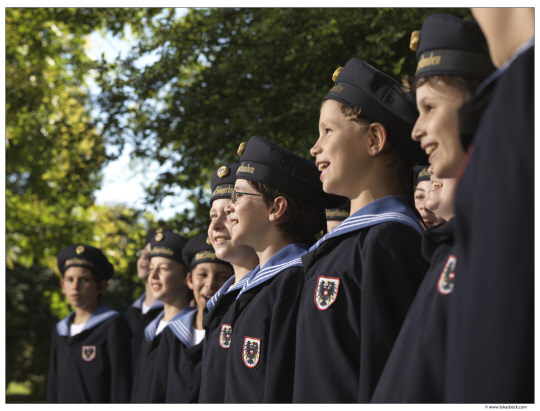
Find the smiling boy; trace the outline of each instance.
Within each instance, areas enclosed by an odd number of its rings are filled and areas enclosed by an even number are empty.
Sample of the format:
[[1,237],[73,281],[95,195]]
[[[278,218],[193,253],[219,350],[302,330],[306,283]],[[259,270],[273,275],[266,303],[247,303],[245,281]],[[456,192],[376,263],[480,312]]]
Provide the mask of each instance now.
[[291,401],[296,340],[296,315],[304,279],[300,258],[314,241],[314,237],[326,226],[324,210],[342,203],[345,199],[339,198],[334,204],[322,190],[318,170],[311,162],[261,137],[251,137],[241,155],[231,202],[225,209],[232,224],[231,234],[233,242],[253,248],[258,255],[260,263],[249,275],[246,283],[229,309],[228,318],[232,331],[226,367],[224,371],[225,387],[225,402],[271,403]]
[[119,313],[101,304],[109,279],[114,275],[114,268],[99,249],[83,244],[75,244],[65,248],[58,254],[58,268],[63,277],[60,282],[63,294],[74,309],[68,316],[57,324],[52,341],[47,393],[47,403],[124,403],[129,401],[131,390],[131,333],[127,322]]
[[157,230],[151,240],[149,284],[154,298],[163,302],[163,311],[145,328],[145,337],[142,344],[141,352],[134,378],[133,390],[131,403],[145,403],[150,402],[151,383],[154,375],[158,350],[162,337],[162,331],[189,305],[189,290],[186,279],[188,269],[184,263],[182,256],[182,250],[187,242],[185,238],[169,230]]
[[183,310],[170,321],[164,332],[159,346],[154,374],[151,384],[150,403],[191,403],[198,402],[201,379],[201,361],[203,341],[205,331],[202,326],[203,312],[207,303],[220,288],[234,274],[231,265],[217,258],[213,248],[209,243],[207,234],[203,234],[190,239],[187,243],[182,252],[183,259],[190,268],[187,277],[187,285],[193,294],[197,308],[189,307]]
[[412,97],[394,80],[359,59],[352,59],[334,74],[335,85],[323,100],[319,122],[319,138],[310,151],[322,173],[320,177],[325,192],[348,197],[351,202],[350,217],[316,243],[302,259],[305,275],[305,282],[298,310],[296,356],[293,402],[306,403],[369,402],[403,320],[427,267],[420,253],[420,240],[423,229],[416,211],[412,205],[412,166],[422,158],[422,151],[410,140],[410,133],[418,114]]
[[251,247],[240,244],[233,244],[231,234],[233,225],[228,219],[225,211],[234,190],[235,176],[240,163],[231,163],[222,166],[215,170],[211,179],[212,196],[210,202],[210,215],[211,223],[208,228],[208,236],[215,250],[217,257],[232,264],[234,276],[229,279],[212,298],[207,305],[206,313],[203,319],[203,326],[205,330],[205,341],[203,347],[203,354],[201,372],[201,385],[199,402],[208,403],[219,403],[224,402],[225,388],[225,381],[222,375],[225,371],[230,345],[232,330],[227,314],[230,306],[247,281],[248,273],[259,264],[259,258]]

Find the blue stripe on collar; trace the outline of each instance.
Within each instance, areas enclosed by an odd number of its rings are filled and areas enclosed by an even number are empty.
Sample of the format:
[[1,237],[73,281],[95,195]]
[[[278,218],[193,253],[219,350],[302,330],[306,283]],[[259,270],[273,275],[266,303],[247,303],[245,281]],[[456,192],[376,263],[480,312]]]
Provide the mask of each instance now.
[[207,309],[210,311],[216,303],[217,299],[223,294],[226,294],[232,291],[242,288],[248,280],[252,274],[254,270],[249,271],[243,278],[238,281],[238,283],[234,284],[235,277],[233,276],[227,280],[214,296],[208,301],[207,305]]
[[[118,312],[107,307],[103,305],[99,305],[96,309],[85,324],[81,332],[93,328],[106,320],[111,317],[119,314]],[[72,318],[75,314],[75,311],[73,311],[65,318],[56,324],[57,331],[60,336],[70,336],[70,322]]]
[[[142,306],[145,298],[146,293],[144,291],[143,294],[138,299],[133,302],[132,306],[134,307],[142,310]],[[163,303],[162,302],[158,300],[154,300],[149,310],[152,310],[157,308],[161,308],[163,307]]]
[[170,322],[168,326],[177,338],[185,344],[187,348],[191,347],[192,337],[192,330],[193,318],[198,312],[197,308],[193,307],[189,307],[179,312]]
[[277,275],[285,269],[295,266],[302,266],[301,256],[307,253],[308,249],[306,244],[293,243],[285,247],[272,256],[266,263],[264,268],[261,269],[259,264],[255,269],[250,272],[249,277],[237,296],[237,300],[244,292],[261,284]]
[[364,228],[382,223],[391,221],[403,223],[415,229],[421,235],[424,231],[421,224],[408,201],[404,196],[386,196],[371,203],[362,208],[346,219],[312,246],[309,251],[316,249],[324,242],[329,239],[333,238]]
[[164,315],[164,311],[161,311],[155,319],[151,321],[145,329],[144,334],[145,334],[145,338],[147,342],[152,341],[155,337],[156,331],[159,324]]

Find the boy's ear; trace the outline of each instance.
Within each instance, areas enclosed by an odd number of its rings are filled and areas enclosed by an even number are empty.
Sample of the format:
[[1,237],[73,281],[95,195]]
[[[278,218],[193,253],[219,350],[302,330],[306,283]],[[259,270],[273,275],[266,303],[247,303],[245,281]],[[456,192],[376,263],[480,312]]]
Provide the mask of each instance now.
[[186,277],[185,278],[186,283],[189,288],[189,289],[193,290],[194,286],[193,287],[192,277],[192,273],[190,272],[188,272]]
[[385,148],[387,144],[387,132],[385,127],[380,123],[375,122],[370,125],[368,135],[368,154],[373,157],[377,155],[382,152]]
[[272,221],[277,221],[283,217],[284,216],[287,209],[288,205],[286,198],[282,196],[278,196],[273,200],[273,204],[269,210],[269,220]]
[[106,291],[108,287],[108,280],[101,280],[97,282],[98,288],[99,295],[100,294],[105,294]]

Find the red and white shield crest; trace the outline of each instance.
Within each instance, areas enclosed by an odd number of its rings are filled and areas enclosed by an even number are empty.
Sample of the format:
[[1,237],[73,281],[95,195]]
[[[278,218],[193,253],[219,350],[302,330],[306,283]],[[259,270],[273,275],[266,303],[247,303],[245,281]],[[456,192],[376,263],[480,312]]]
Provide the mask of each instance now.
[[219,339],[219,343],[221,347],[225,348],[229,348],[231,343],[232,332],[232,328],[230,325],[226,324],[222,324]]
[[452,293],[454,286],[455,277],[456,261],[457,261],[456,256],[450,255],[442,271],[437,284],[437,289],[441,294],[446,295]]
[[260,353],[261,343],[260,339],[244,336],[243,360],[246,366],[250,368],[254,368],[258,364],[260,357]]
[[319,310],[325,310],[329,308],[335,301],[337,297],[340,282],[340,278],[327,277],[319,276],[318,278],[317,285],[315,291],[315,296],[314,300],[316,305]]
[[82,346],[81,355],[83,360],[86,361],[92,361],[96,356],[96,346]]

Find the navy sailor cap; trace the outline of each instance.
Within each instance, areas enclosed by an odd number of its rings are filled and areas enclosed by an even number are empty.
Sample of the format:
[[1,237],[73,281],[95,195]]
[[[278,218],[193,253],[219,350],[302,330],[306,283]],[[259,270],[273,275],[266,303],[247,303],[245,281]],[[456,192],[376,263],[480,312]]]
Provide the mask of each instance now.
[[239,163],[230,163],[222,166],[215,170],[211,178],[211,187],[212,193],[210,202],[210,206],[214,200],[222,198],[230,199],[234,190],[235,178]]
[[416,52],[418,62],[416,78],[431,75],[452,75],[483,80],[495,70],[490,57],[487,42],[477,22],[473,21],[465,21],[455,16],[446,14],[434,14],[427,17],[424,21],[420,31],[412,32],[410,48]]
[[188,240],[185,238],[169,230],[164,230],[158,229],[150,241],[151,249],[149,258],[158,257],[165,257],[181,263],[187,266],[188,264],[182,259],[182,251]]
[[75,245],[70,245],[61,250],[57,258],[57,262],[58,268],[62,275],[70,267],[78,266],[87,268],[99,277],[105,280],[108,280],[113,277],[114,272],[114,268],[100,249],[84,244],[73,244]]
[[224,261],[217,258],[213,247],[210,242],[207,234],[202,234],[189,239],[182,251],[183,259],[190,270],[194,268],[197,264],[210,262],[211,263],[220,263],[232,267],[230,263]]
[[330,208],[343,202],[344,197],[326,194],[323,190],[319,171],[315,164],[270,141],[260,137],[252,136],[243,150],[238,150],[241,155],[240,164],[234,177],[261,183],[283,191],[320,209]]

